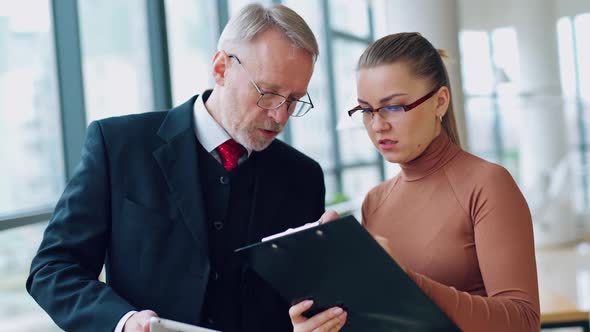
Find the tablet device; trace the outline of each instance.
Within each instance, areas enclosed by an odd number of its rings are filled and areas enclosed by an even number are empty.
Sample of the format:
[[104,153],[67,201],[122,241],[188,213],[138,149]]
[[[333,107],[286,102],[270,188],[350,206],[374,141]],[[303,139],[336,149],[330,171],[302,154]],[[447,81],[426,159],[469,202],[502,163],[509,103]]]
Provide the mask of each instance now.
[[152,317],[150,320],[150,332],[221,332],[215,330],[209,329],[175,321],[158,317]]

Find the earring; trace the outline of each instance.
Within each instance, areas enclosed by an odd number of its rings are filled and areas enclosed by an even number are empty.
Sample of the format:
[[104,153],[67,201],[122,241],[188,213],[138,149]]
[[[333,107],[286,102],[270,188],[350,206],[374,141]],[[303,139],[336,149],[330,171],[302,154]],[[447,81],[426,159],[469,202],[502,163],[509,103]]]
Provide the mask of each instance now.
[[442,120],[443,116],[441,115],[439,115],[439,120],[442,124]]

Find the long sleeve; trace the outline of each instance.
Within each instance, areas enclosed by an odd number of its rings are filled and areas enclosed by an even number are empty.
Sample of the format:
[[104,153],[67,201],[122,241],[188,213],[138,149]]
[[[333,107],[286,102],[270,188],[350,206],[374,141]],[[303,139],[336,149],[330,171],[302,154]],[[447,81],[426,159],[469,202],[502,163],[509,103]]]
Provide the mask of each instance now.
[[26,286],[31,295],[62,329],[69,331],[113,331],[117,323],[125,313],[136,309],[122,298],[111,288],[98,280],[106,256],[106,244],[109,240],[110,216],[110,196],[108,187],[109,179],[106,152],[99,123],[93,123],[89,126],[81,162],[59,201],[47,228],[38,252],[32,262],[30,273]]
[[[526,203],[518,188],[506,170],[496,166],[486,177],[487,181],[476,190],[468,193],[469,197],[459,197],[459,201],[469,202],[471,206],[465,206],[466,212],[470,214],[474,225],[475,245],[480,270],[487,296],[473,295],[442,284],[420,274],[409,271],[409,275],[432,300],[464,331],[501,331],[508,332],[539,331],[540,325],[538,291],[531,217]],[[461,196],[461,189],[455,191]]]
[[430,144],[425,152],[415,160],[402,164],[399,175],[375,187],[368,194],[362,206],[363,225],[374,234],[387,238],[394,258],[433,302],[465,332],[513,332],[540,331],[540,314],[532,222],[526,201],[507,170],[463,151],[442,133]]

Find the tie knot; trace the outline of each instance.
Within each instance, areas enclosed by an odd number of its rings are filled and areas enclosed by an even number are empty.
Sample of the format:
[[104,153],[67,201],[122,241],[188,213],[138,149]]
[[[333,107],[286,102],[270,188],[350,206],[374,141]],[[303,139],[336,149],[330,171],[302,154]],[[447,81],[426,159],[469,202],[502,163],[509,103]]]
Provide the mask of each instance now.
[[239,159],[246,150],[245,148],[234,140],[230,139],[219,145],[217,149],[220,155],[223,166],[227,171],[230,171],[237,167]]

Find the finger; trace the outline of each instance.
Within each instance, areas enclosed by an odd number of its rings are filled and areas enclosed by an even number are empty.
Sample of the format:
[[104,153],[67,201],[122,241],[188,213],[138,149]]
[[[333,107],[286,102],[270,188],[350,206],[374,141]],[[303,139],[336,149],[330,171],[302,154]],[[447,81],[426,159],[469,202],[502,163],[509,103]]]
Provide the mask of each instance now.
[[373,234],[373,237],[377,243],[381,246],[385,248],[389,247],[389,240],[386,238],[379,235]]
[[136,314],[138,319],[138,328],[144,332],[150,332],[150,326],[149,328],[150,322],[150,318],[153,317],[158,317],[157,313],[151,310],[144,310]]
[[386,240],[388,239],[380,235],[373,233],[371,233],[371,234],[376,241],[380,242]]
[[381,246],[385,245],[384,244],[384,240],[381,238],[377,236],[373,236],[374,240]]
[[342,316],[346,312],[342,312],[342,313],[334,317],[319,327],[313,330],[313,332],[325,332],[338,331],[338,327],[342,322],[343,319]]
[[140,313],[142,313],[148,316],[149,317],[159,317],[157,313],[151,310],[144,310]]
[[333,307],[322,312],[312,317],[305,322],[305,330],[313,330],[323,325],[330,320],[340,315],[344,310],[338,307]]
[[320,217],[319,222],[321,224],[337,219],[340,217],[338,213],[333,210],[328,210]]
[[301,323],[307,320],[308,319],[303,316],[302,317],[303,311],[304,312],[312,306],[313,302],[313,300],[306,300],[292,306],[289,310],[289,316],[291,317],[292,323],[297,324]]
[[346,322],[347,317],[347,313],[345,310],[339,317],[338,315],[339,321],[339,322],[336,326],[329,330],[329,332],[335,332],[340,331],[345,324]]

